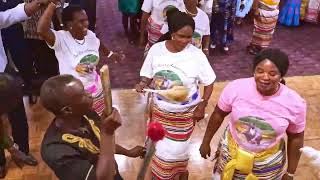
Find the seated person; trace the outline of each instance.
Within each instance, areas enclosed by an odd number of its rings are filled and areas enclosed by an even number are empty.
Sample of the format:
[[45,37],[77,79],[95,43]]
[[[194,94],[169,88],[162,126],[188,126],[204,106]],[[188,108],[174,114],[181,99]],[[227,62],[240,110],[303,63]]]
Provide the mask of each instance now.
[[[119,113],[114,109],[112,114],[106,118],[100,118],[96,112],[91,109],[93,101],[91,95],[85,92],[84,87],[81,81],[70,75],[59,75],[51,78],[44,82],[40,94],[40,98],[42,103],[45,108],[55,114],[55,118],[49,126],[44,136],[41,147],[41,152],[42,158],[46,163],[55,173],[58,178],[62,180],[108,180],[113,179],[122,180],[121,176],[116,168],[116,172],[112,171],[117,167],[113,156],[114,150],[112,143],[112,136],[117,123],[110,123],[108,120],[112,119],[117,122],[120,118]],[[138,146],[130,150],[125,149],[119,145],[115,145],[115,153],[125,155],[131,157],[138,157],[145,155],[145,148]]]

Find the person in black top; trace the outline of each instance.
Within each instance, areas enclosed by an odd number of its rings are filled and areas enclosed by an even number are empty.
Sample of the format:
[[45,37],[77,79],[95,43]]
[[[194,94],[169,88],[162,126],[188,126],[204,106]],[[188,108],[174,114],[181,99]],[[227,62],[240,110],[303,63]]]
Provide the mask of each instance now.
[[[41,147],[41,155],[46,164],[53,170],[58,178],[62,180],[107,180],[112,179],[121,180],[122,178],[117,169],[113,154],[114,148],[112,144],[112,135],[114,130],[118,127],[116,122],[120,122],[120,116],[117,110],[114,109],[112,115],[107,118],[101,118],[91,109],[92,105],[92,97],[85,91],[81,81],[70,75],[62,75],[53,77],[44,82],[40,94],[40,100],[45,108],[55,114],[55,118],[48,128],[43,139]],[[129,151],[119,145],[115,145],[115,153],[125,155],[131,157],[135,157],[144,156],[145,152],[145,147],[137,146]],[[113,119],[111,126],[108,120]]]

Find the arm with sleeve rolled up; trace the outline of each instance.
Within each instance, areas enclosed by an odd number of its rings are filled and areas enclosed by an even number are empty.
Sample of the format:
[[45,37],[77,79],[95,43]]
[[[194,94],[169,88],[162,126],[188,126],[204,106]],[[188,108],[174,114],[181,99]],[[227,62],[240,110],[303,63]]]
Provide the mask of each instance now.
[[22,3],[18,5],[14,8],[4,11],[0,12],[0,29],[2,29],[10,26],[21,21],[25,20],[30,16],[37,12],[37,11],[41,9],[41,7],[47,4],[48,0],[36,0],[28,4]]

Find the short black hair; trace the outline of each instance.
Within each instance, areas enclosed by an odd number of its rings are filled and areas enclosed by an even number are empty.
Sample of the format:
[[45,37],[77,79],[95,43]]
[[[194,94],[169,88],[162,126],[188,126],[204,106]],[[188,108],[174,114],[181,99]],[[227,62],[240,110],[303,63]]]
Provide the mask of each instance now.
[[19,98],[22,94],[21,86],[19,84],[12,76],[6,73],[0,72],[0,102],[1,106],[7,106],[9,102],[10,103],[14,103],[13,100],[14,99]]
[[65,26],[68,22],[73,21],[74,17],[74,13],[79,12],[83,10],[79,5],[69,5],[69,6],[63,9],[62,14],[62,22]]
[[49,111],[50,111],[55,114],[59,114],[61,109],[66,105],[64,101],[64,97],[61,97],[63,91],[66,85],[78,79],[76,79],[76,78],[71,75],[58,75],[60,76],[55,76],[50,78],[44,82],[41,88],[40,95],[40,100],[43,106]]
[[288,55],[279,49],[275,48],[267,48],[263,50],[258,54],[255,57],[253,61],[253,70],[255,70],[257,65],[261,62],[267,59],[274,63],[278,69],[281,75],[281,77],[285,76],[288,70],[289,66],[289,59]]

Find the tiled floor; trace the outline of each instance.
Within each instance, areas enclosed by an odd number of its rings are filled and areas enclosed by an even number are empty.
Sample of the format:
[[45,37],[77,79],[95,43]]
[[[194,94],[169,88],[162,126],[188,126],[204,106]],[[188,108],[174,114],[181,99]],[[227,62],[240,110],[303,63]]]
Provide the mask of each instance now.
[[[146,98],[130,90],[113,90],[113,102],[121,109],[121,113],[123,120],[123,125],[116,131],[116,141],[125,147],[130,148],[136,145],[143,145],[145,133],[145,122],[144,113]],[[312,146],[320,150],[320,121],[319,117],[320,111],[320,76],[306,76],[304,77],[295,77],[286,79],[289,86],[296,90],[308,102],[307,126],[305,133],[305,145]],[[198,150],[204,134],[207,123],[207,118],[196,125],[192,138],[192,145],[189,164],[190,180],[210,180],[212,169],[214,162],[208,161],[201,158]],[[38,104],[31,107],[27,106],[27,112],[29,120],[31,152],[40,160],[39,147],[44,133],[52,117]],[[38,167],[25,167],[21,170],[14,165],[10,160],[8,164],[9,171],[6,178],[8,180],[57,180],[52,173],[41,160]],[[116,159],[119,165],[120,171],[125,180],[135,180],[142,159],[134,159],[123,156],[117,156]],[[311,167],[305,156],[302,156],[296,175],[296,180],[316,180],[315,173],[320,171]],[[224,82],[220,82],[215,84],[214,92],[210,100],[207,113],[211,113],[216,102],[223,88],[227,84]],[[223,129],[223,126],[215,136],[212,142],[212,149],[215,149],[219,138]]]
[[[121,15],[117,8],[117,0],[97,0],[99,4],[97,11],[98,20],[97,21],[98,30],[97,31],[105,44],[113,50],[123,51],[128,56],[122,64],[115,64],[107,61],[111,68],[112,84],[113,88],[132,88],[139,78],[139,73],[142,63],[142,59],[141,58],[143,50],[137,48],[129,44],[126,39],[122,30]],[[279,26],[276,30],[271,47],[275,47],[280,48],[290,55],[291,62],[291,66],[288,74],[291,76],[296,75],[310,75],[319,74],[320,70],[320,25],[305,24],[300,27],[290,28]],[[245,49],[251,38],[253,24],[248,24],[240,27],[235,27],[235,39],[236,39],[231,48],[231,54],[227,56],[215,52],[209,59],[210,62],[217,74],[217,81],[229,80],[243,77],[247,77],[251,75],[251,66],[252,56],[246,54]]]

